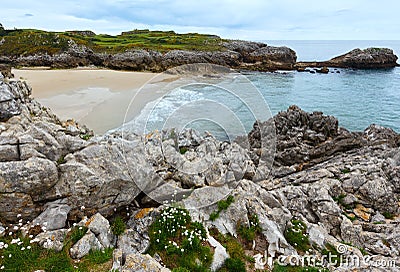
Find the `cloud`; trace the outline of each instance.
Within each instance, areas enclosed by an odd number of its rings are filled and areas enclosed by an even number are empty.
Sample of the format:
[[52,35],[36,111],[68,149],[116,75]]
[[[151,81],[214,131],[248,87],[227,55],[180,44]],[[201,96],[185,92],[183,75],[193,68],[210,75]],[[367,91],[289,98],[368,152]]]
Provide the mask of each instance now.
[[[7,27],[33,27],[51,30],[80,29],[92,29],[96,32],[115,34],[125,30],[136,28],[145,28],[165,30],[175,30],[181,32],[201,32],[215,34],[229,38],[243,38],[256,40],[287,39],[396,39],[400,29],[396,14],[400,4],[394,0],[383,0],[377,5],[375,1],[365,0],[340,0],[330,1],[310,0],[306,2],[293,0],[252,0],[248,1],[226,0],[210,1],[176,0],[172,1],[160,0],[151,1],[143,0],[77,0],[61,1],[45,0],[33,2],[29,0],[20,0],[15,3],[7,2],[2,5],[2,23]],[[35,14],[40,14],[40,16],[29,16]]]

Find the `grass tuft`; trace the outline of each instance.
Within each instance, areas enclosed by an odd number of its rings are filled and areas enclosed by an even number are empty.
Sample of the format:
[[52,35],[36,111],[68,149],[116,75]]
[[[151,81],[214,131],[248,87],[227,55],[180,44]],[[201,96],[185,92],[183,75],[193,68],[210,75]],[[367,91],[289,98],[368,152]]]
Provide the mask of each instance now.
[[113,222],[111,224],[111,230],[114,235],[118,236],[124,233],[126,229],[126,225],[122,218],[119,216],[117,216]]
[[217,207],[218,207],[217,211],[212,212],[209,217],[209,218],[211,221],[215,221],[219,216],[220,214],[223,210],[227,210],[230,205],[234,202],[234,197],[231,195],[229,195],[226,200],[221,200],[217,202]]
[[297,250],[301,252],[306,252],[309,248],[310,250],[311,246],[307,235],[307,228],[304,222],[301,221],[296,219],[292,219],[291,222],[291,227],[287,228],[285,232],[284,233],[285,238],[289,244],[290,244]]

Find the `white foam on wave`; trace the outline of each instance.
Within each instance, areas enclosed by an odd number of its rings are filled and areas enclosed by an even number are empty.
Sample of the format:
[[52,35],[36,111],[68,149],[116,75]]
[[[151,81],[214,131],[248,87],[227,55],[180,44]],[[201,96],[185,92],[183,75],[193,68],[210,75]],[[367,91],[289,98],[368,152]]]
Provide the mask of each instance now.
[[177,88],[166,95],[156,100],[150,102],[146,104],[139,114],[133,119],[125,123],[122,127],[117,129],[117,130],[121,129],[130,131],[138,134],[142,134],[157,129],[164,129],[163,125],[166,119],[172,114],[180,107],[188,103],[195,101],[201,100],[205,97],[201,93],[194,90],[190,90],[183,88]]

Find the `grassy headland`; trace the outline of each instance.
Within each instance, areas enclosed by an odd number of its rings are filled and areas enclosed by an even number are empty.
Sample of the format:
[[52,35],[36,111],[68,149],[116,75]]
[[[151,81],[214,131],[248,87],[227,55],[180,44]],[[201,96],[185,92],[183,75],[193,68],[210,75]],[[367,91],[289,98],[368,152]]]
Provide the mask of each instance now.
[[33,55],[39,53],[46,53],[51,55],[68,50],[70,39],[79,45],[84,45],[96,52],[117,53],[132,49],[149,49],[162,52],[179,49],[182,50],[205,51],[215,51],[222,50],[221,42],[223,41],[219,36],[194,33],[180,34],[170,31],[135,30],[123,32],[119,35],[97,34],[91,31],[76,31],[54,32],[32,29],[20,29],[6,30],[0,26],[0,42],[2,55],[13,56]]

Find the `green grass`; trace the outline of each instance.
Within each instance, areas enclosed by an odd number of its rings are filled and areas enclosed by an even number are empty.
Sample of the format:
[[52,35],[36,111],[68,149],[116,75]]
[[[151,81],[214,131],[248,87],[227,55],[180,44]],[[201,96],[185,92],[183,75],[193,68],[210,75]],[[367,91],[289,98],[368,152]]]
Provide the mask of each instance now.
[[389,212],[383,212],[382,215],[387,219],[394,219],[395,215]]
[[210,246],[206,241],[207,234],[205,228],[201,223],[192,221],[188,211],[182,208],[170,207],[163,210],[159,216],[152,224],[149,228],[150,246],[148,252],[152,256],[157,253],[161,258],[166,266],[172,269],[184,268],[190,271],[199,272],[209,271],[213,254]]
[[344,200],[347,195],[345,194],[340,194],[339,196],[335,197],[333,197],[334,202],[335,201],[346,209],[349,210],[354,209],[356,204],[358,203],[354,202],[356,203],[346,204],[344,201]]
[[111,231],[112,231],[114,235],[118,236],[124,233],[126,229],[126,225],[122,218],[119,216],[117,216],[111,224]]
[[81,139],[86,140],[86,141],[90,139],[93,135],[85,134],[81,134],[80,137]]
[[229,195],[226,200],[221,200],[217,202],[217,211],[212,212],[209,217],[210,220],[213,221],[214,221],[218,218],[220,214],[223,210],[227,210],[230,205],[234,202],[234,197],[231,195]]
[[341,172],[344,174],[350,173],[351,172],[350,169],[346,168],[342,169],[341,168]]
[[307,234],[306,235],[307,229],[305,223],[301,221],[296,219],[292,219],[291,222],[292,226],[286,229],[284,233],[285,238],[289,244],[290,244],[297,250],[301,252],[305,252],[309,249],[311,248],[311,247]]
[[[69,234],[65,241],[63,249],[59,252],[42,248],[36,243],[31,243],[29,238],[22,238],[20,233],[14,234],[10,236],[0,238],[0,241],[7,244],[7,248],[3,247],[0,250],[0,262],[0,266],[4,266],[4,271],[12,271],[29,272],[37,270],[42,270],[56,272],[70,272],[109,271],[112,265],[103,265],[106,263],[111,261],[113,250],[112,248],[108,248],[101,251],[100,250],[90,251],[88,255],[81,259],[80,262],[75,262],[69,255],[69,250],[74,243],[78,238],[83,236],[83,228],[75,227]],[[11,242],[14,238],[14,243]]]
[[66,244],[70,244],[72,245],[74,244],[82,238],[87,232],[88,228],[84,226],[75,226],[67,236],[66,243]]
[[124,52],[130,49],[149,49],[164,52],[176,49],[181,50],[208,51],[214,51],[223,50],[221,43],[222,39],[216,36],[204,34],[193,33],[179,34],[172,31],[160,31],[136,30],[113,36],[104,34],[98,34],[93,36],[83,35],[78,32],[50,32],[32,29],[5,30],[0,29],[0,38],[6,39],[1,48],[3,55],[12,56],[31,55],[41,53],[46,53],[51,55],[63,52],[68,49],[68,41],[72,40],[79,45],[84,45],[96,52],[107,52],[111,53]]
[[238,234],[244,239],[249,242],[254,240],[257,234],[260,234],[262,230],[260,226],[259,220],[257,215],[255,214],[250,216],[249,217],[249,226],[244,226],[240,224],[239,225],[237,229]]
[[357,217],[356,216],[352,216],[346,213],[343,214],[349,219],[349,220],[353,222],[353,221],[357,220]]
[[246,269],[245,264],[241,259],[233,258],[229,258],[225,260],[224,267],[227,271],[232,272],[246,272]]
[[65,156],[63,155],[61,155],[57,161],[57,165],[60,165],[65,163],[66,161],[65,160]]
[[230,272],[239,271],[237,272],[245,271],[246,264],[250,265],[254,265],[254,258],[246,255],[244,247],[241,243],[239,239],[232,236],[228,234],[224,235],[220,233],[217,229],[213,228],[214,229],[210,229],[210,234],[224,246],[226,250],[230,257],[226,260],[224,264],[218,271],[221,272]]
[[103,250],[91,250],[87,256],[85,256],[85,260],[86,260],[91,264],[102,264],[107,262],[111,259],[112,259],[113,252],[113,248],[107,248]]
[[177,268],[175,268],[171,271],[174,272],[191,272],[191,271],[185,268],[181,267]]

